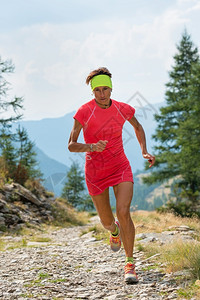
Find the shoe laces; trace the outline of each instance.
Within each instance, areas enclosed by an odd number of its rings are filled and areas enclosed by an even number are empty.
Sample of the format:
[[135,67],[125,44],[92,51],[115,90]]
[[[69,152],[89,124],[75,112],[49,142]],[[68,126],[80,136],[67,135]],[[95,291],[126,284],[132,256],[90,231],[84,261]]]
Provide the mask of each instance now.
[[112,242],[114,243],[118,243],[120,239],[120,234],[116,235],[118,236],[113,236],[112,234],[111,238],[112,236]]
[[130,263],[127,263],[125,266],[125,274],[129,273],[134,274],[135,274],[135,265]]

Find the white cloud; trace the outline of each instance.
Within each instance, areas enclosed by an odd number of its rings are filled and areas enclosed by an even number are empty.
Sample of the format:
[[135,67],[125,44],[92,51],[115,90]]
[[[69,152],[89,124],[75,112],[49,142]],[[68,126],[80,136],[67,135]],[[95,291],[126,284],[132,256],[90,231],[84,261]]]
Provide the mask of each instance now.
[[200,10],[200,2],[196,2],[196,4],[194,4],[194,6],[188,8],[186,12],[188,13],[195,12]]
[[[179,41],[185,26],[192,26],[192,13],[200,8],[197,1],[190,2],[185,0],[178,0],[175,5],[171,6],[159,15],[155,14],[153,18],[141,23],[128,20],[124,18],[118,20],[111,17],[103,22],[95,19],[80,23],[52,24],[48,23],[32,25],[10,32],[8,36],[0,35],[3,42],[0,47],[0,51],[12,59],[16,66],[16,72],[12,82],[17,95],[25,95],[25,112],[26,118],[34,119],[43,117],[60,116],[75,109],[90,97],[90,92],[84,81],[88,73],[94,68],[101,66],[108,66],[113,74],[116,96],[122,98],[126,92],[127,98],[132,93],[138,90],[142,93],[146,93],[154,101],[161,102],[164,89],[164,82],[167,78],[167,71],[171,66],[176,49],[175,44]],[[195,22],[193,26],[197,27]]]

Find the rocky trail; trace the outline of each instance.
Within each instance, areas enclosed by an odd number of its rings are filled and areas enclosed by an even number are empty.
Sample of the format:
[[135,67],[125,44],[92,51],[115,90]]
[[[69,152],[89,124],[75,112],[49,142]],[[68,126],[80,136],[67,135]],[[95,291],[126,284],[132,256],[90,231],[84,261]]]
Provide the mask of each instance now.
[[[154,256],[147,260],[144,256],[143,252],[135,251],[134,256],[136,263],[136,268],[139,279],[139,283],[135,285],[126,285],[123,280],[124,275],[123,270],[125,257],[123,249],[116,253],[112,252],[107,244],[97,240],[92,235],[91,231],[88,232],[89,227],[94,226],[94,222],[98,222],[97,218],[93,218],[93,223],[89,225],[70,228],[64,228],[47,234],[43,234],[43,238],[48,237],[49,241],[45,242],[29,242],[25,247],[6,250],[0,253],[0,300],[15,299],[19,300],[26,299],[113,299],[140,299],[144,300],[159,299],[177,299],[176,290],[181,287],[178,286],[172,274],[164,274],[159,270],[159,266],[152,268]],[[13,239],[18,240],[23,238],[8,236],[3,238],[8,242]],[[82,235],[83,230],[88,233]]]

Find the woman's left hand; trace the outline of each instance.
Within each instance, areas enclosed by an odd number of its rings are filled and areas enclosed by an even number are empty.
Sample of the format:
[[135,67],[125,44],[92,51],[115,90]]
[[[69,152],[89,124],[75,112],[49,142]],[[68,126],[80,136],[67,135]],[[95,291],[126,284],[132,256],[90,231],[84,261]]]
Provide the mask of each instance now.
[[148,153],[144,153],[146,154],[143,154],[143,157],[148,160],[150,164],[149,167],[152,167],[154,165],[155,161],[155,156],[152,155]]

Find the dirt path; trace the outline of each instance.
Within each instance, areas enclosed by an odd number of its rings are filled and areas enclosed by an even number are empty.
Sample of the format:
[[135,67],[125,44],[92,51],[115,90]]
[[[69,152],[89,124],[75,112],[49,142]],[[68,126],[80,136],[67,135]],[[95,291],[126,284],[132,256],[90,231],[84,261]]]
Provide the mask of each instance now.
[[80,237],[81,232],[88,229],[90,225],[82,227],[67,228],[52,232],[48,236],[52,241],[45,243],[28,243],[28,247],[21,248],[0,252],[0,299],[15,299],[19,300],[24,299],[116,299],[140,299],[144,300],[159,299],[176,299],[176,289],[179,288],[171,276],[162,273],[157,269],[151,269],[152,261],[145,259],[142,252],[136,251],[134,254],[139,281],[138,285],[126,285],[123,280],[123,270],[125,257],[123,249],[116,253],[112,252],[108,245],[96,240],[92,236],[92,232],[85,234]]

